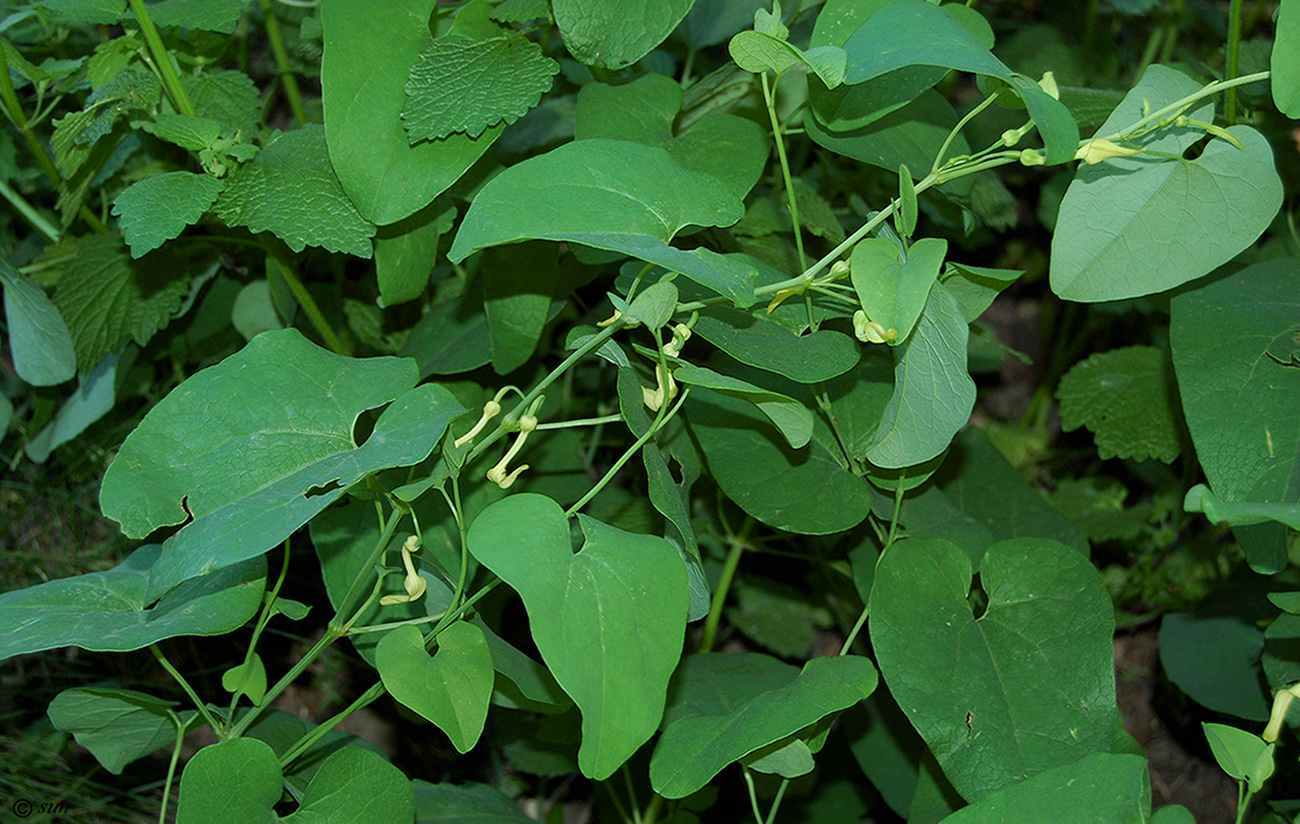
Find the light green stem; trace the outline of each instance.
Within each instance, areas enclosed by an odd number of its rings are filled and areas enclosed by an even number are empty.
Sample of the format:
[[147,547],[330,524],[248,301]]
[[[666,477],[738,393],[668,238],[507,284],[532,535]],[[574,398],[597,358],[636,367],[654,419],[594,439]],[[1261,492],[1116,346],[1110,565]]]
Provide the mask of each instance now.
[[796,194],[794,190],[782,132],[775,108],[775,99],[768,82],[766,72],[760,74],[762,92],[770,120],[786,192],[788,205],[791,215],[797,251],[801,268],[808,268],[802,239],[801,224]]
[[269,689],[261,701],[235,723],[230,732],[229,738],[240,737],[270,704],[301,675],[312,662],[330,646],[341,637],[330,628],[290,669],[276,684]]
[[284,84],[285,94],[295,118],[296,124],[300,126],[308,122],[300,90],[291,68],[288,55],[277,17],[271,0],[259,0],[265,23],[265,28],[277,66],[278,73]]
[[333,330],[312,296],[298,277],[292,266],[283,261],[278,261],[279,270],[291,292],[329,348],[337,354],[350,356],[354,353]]
[[46,220],[19,194],[3,181],[0,181],[0,194],[29,224],[53,243],[58,241],[60,236],[59,230]]
[[[1242,0],[1231,0],[1229,15],[1228,47],[1226,73],[1225,79],[1232,80],[1237,76],[1239,67],[1239,55],[1242,25]],[[1236,124],[1237,108],[1237,91],[1235,87],[1229,88],[1225,96],[1225,120],[1229,126]]]
[[168,673],[173,677],[195,706],[198,711],[212,728],[219,738],[226,740],[222,733],[223,727],[219,725],[206,706],[184,677],[171,663],[156,643],[150,646],[150,651]]
[[149,14],[145,0],[130,0],[130,5],[136,17],[147,46],[158,67],[163,85],[173,103],[181,114],[192,116],[196,115],[196,110],[182,85],[171,57],[163,43]]
[[737,534],[730,539],[731,546],[726,559],[717,585],[712,596],[709,613],[704,624],[700,646],[697,652],[706,653],[711,651],[715,642],[716,632],[727,597],[742,555],[748,547],[748,535],[753,523],[752,517],[747,516],[746,520]]
[[168,714],[175,724],[177,729],[177,734],[169,764],[166,778],[163,787],[163,792],[159,810],[159,824],[166,824],[166,819],[170,793],[181,751],[186,730],[186,724],[177,713],[169,710]]

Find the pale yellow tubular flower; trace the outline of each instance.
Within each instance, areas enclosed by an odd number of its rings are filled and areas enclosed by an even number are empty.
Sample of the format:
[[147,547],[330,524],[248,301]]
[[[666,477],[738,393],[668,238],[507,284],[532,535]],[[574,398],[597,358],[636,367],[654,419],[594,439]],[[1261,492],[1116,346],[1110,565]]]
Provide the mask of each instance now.
[[485,474],[488,479],[503,489],[508,488],[529,465],[524,465],[507,474],[508,465],[518,453],[530,433],[536,429],[538,421],[535,415],[522,415],[518,421],[519,433],[503,458]]
[[1082,160],[1089,165],[1093,165],[1109,158],[1130,156],[1142,153],[1144,148],[1125,147],[1105,138],[1094,138],[1079,148],[1074,159]]
[[401,549],[401,556],[406,572],[403,582],[406,595],[391,595],[383,596],[380,600],[380,605],[387,606],[414,601],[422,597],[426,591],[427,583],[417,572],[413,564],[412,553],[418,550],[420,543],[418,536],[412,535],[406,539]]
[[502,407],[496,400],[490,400],[485,403],[481,417],[474,427],[459,438],[454,441],[454,446],[458,448],[472,441],[480,433],[487,423],[501,411]]

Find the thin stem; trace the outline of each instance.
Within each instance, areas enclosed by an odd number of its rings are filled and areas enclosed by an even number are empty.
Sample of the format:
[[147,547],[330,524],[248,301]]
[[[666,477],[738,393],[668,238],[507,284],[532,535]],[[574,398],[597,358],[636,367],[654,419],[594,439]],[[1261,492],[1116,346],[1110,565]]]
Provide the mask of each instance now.
[[222,734],[222,728],[181,673],[171,664],[157,644],[151,644],[150,650],[154,656],[163,667],[177,682],[193,703],[200,714],[212,728],[219,738],[226,739]]
[[864,625],[869,615],[869,604],[864,606],[855,624],[846,638],[839,654],[842,656],[848,654],[858,634]]
[[35,229],[53,243],[58,241],[60,236],[59,230],[43,217],[18,193],[14,190],[4,181],[0,181],[0,195]]
[[[286,577],[289,565],[290,553],[289,538],[284,540],[284,550],[281,569],[278,577],[269,594],[265,599],[247,649],[243,663],[246,668],[253,658],[260,636],[270,620],[275,601]],[[228,716],[233,718],[236,710],[240,693],[236,692],[232,696]]]
[[169,710],[168,715],[176,725],[177,731],[176,739],[163,788],[163,793],[159,811],[159,824],[165,824],[170,792],[173,782],[182,747],[187,724],[174,712]]
[[756,790],[752,777],[748,768],[743,763],[741,766],[743,778],[746,784],[747,789],[752,811],[757,824],[764,824],[764,820],[759,807]]
[[136,17],[147,46],[158,67],[163,85],[172,101],[182,115],[196,116],[196,110],[182,85],[171,57],[163,43],[149,14],[145,0],[130,0],[130,5]]
[[363,584],[384,553],[396,530],[398,524],[403,516],[402,512],[394,510],[385,523],[366,563],[362,566],[344,598],[339,604],[335,619],[330,622],[331,631],[337,631],[341,635],[344,631],[339,619],[344,619],[351,608],[352,604],[359,595]]
[[780,124],[775,109],[775,102],[765,71],[760,76],[762,92],[770,120],[787,196],[788,207],[791,215],[797,250],[801,268],[807,269],[807,263],[802,238],[801,225],[796,194],[794,190]]
[[270,0],[259,0],[263,14],[265,28],[277,66],[278,73],[284,84],[285,95],[295,118],[296,124],[300,126],[308,122],[300,90],[289,63],[289,58],[276,14]]
[[285,752],[278,760],[283,770],[327,734],[346,717],[372,703],[387,691],[381,681],[376,683],[344,709],[314,728]]
[[1267,70],[1223,81],[1213,81],[1200,89],[1156,111],[1149,114],[1119,131],[1104,137],[1118,142],[1128,139],[1137,134],[1151,124],[1156,123],[1189,107],[1196,102],[1221,91],[1268,79],[1271,73]]
[[586,426],[596,426],[613,423],[617,423],[623,420],[622,414],[612,414],[598,417],[542,423],[537,424],[536,430],[551,430],[571,428]]
[[754,522],[752,517],[747,516],[740,530],[730,541],[731,547],[725,560],[723,569],[711,600],[710,610],[705,622],[701,641],[698,653],[706,653],[712,650],[715,640],[716,632],[725,603],[742,555],[748,547],[747,539]]
[[[1231,80],[1237,76],[1239,67],[1239,52],[1242,28],[1242,0],[1231,0],[1229,15],[1228,48],[1226,72],[1226,79]],[[1229,126],[1236,124],[1237,108],[1237,92],[1236,88],[1230,88],[1225,96],[1225,120]]]
[[229,738],[239,737],[248,729],[264,710],[322,653],[341,636],[328,629],[326,633],[304,654],[276,684],[269,689],[262,700],[235,723],[230,732]]
[[306,313],[309,319],[331,350],[338,354],[349,356],[353,354],[350,348],[336,335],[313,298],[289,264],[278,260],[278,269],[296,300]]
[[766,820],[766,824],[773,824],[785,793],[789,785],[789,779],[783,778],[771,805],[768,816]]
[[931,174],[937,174],[942,165],[943,158],[951,144],[969,122],[994,103],[1001,91],[985,98],[962,117],[949,133],[937,154],[932,165]]
[[633,816],[633,822],[636,824],[641,824],[641,815],[639,805],[628,767],[625,762],[620,768],[620,773],[623,778],[625,789],[629,798],[629,803]]

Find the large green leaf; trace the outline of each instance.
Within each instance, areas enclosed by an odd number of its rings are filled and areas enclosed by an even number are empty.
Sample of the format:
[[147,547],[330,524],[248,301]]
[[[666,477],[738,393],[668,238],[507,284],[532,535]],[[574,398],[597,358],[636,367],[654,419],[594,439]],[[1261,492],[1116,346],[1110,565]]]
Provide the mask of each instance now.
[[1012,72],[961,22],[938,5],[920,0],[903,0],[888,5],[868,18],[843,44],[849,60],[844,82],[856,85],[907,67],[932,66],[971,72],[1001,79],[1023,100],[1044,142],[1047,164],[1066,163],[1075,155],[1079,138],[1078,127],[1068,109],[1029,80]]
[[1293,119],[1300,118],[1300,2],[1296,0],[1282,0],[1277,11],[1276,33],[1271,54],[1270,64],[1271,76],[1270,80],[1274,103],[1285,116]]
[[977,619],[968,598],[974,570],[966,553],[943,539],[911,538],[895,545],[880,559],[871,596],[871,635],[879,666],[893,694],[934,753],[954,787],[971,802],[1032,775],[1108,748],[1117,717],[1111,643],[1114,624],[1111,602],[1093,565],[1075,550],[1045,539],[1019,539],[997,543],[985,552],[978,574],[988,605]]
[[[126,765],[176,740],[178,723],[185,724],[179,714],[172,711],[176,703],[134,691],[106,688],[72,688],[60,692],[50,704],[47,712],[51,722],[57,729],[73,734],[79,744],[89,750],[106,770],[115,775],[120,775]],[[196,713],[186,712],[187,717]]]
[[967,423],[975,401],[975,385],[968,372],[967,359],[968,326],[955,300],[942,284],[935,284],[930,290],[924,309],[912,333],[903,344],[895,348],[894,394],[885,410],[872,444],[865,455],[876,466],[888,469],[899,469],[924,463],[943,453],[959,429]]
[[535,821],[524,814],[514,800],[493,786],[474,782],[459,784],[445,783],[433,784],[416,779],[411,784],[415,797],[415,824],[526,824]]
[[133,258],[137,258],[179,235],[186,227],[195,223],[216,201],[224,186],[223,181],[210,176],[178,171],[154,176],[135,183],[119,194],[114,203],[114,214],[120,216],[123,233]]
[[428,20],[438,4],[435,0],[391,0],[376,5],[368,0],[322,0],[320,14],[324,35],[324,50],[321,66],[322,99],[330,158],[341,185],[363,217],[379,226],[397,221],[419,210],[452,185],[500,135],[505,125],[492,126],[476,139],[457,133],[442,140],[410,145],[400,117],[406,98],[405,88],[411,68],[421,53],[432,46]]
[[111,570],[52,581],[0,594],[0,625],[7,629],[0,637],[0,658],[72,645],[95,651],[116,652],[135,650],[176,635],[222,635],[239,627],[257,612],[264,590],[266,570],[264,559],[252,559],[220,570],[211,575],[181,584],[151,607],[146,592],[152,570],[161,552],[157,545],[142,546]]
[[1094,434],[1101,459],[1119,457],[1140,460],[1154,458],[1169,464],[1181,451],[1179,435],[1181,417],[1168,354],[1156,347],[1134,346],[1098,353],[1075,365],[1062,378],[1055,395],[1059,402],[1062,430],[1069,431],[1084,425]]
[[724,307],[712,307],[702,311],[694,330],[700,336],[742,363],[779,374],[798,383],[812,384],[824,381],[847,372],[857,364],[859,356],[857,343],[849,336],[835,330],[822,330],[806,335],[799,335],[759,314],[753,314]]
[[[181,581],[268,551],[368,473],[382,468],[415,464],[429,455],[450,420],[465,410],[445,388],[430,384],[411,389],[417,378],[414,362],[393,358],[354,360],[318,348],[293,329],[262,333],[238,353],[190,378],[154,407],[124,443],[104,478],[100,501],[105,514],[121,522],[127,535],[142,536],[157,528],[192,521],[167,541],[150,582],[148,597],[156,597]],[[363,411],[394,400],[363,445],[354,443],[353,425]]]
[[[1052,244],[1051,285],[1062,298],[1079,301],[1114,300],[1161,292],[1207,274],[1251,244],[1269,224],[1281,204],[1282,190],[1268,140],[1248,126],[1233,126],[1227,130],[1245,150],[1217,137],[1194,160],[1181,157],[1204,133],[1190,127],[1159,130],[1139,144],[1174,158],[1146,154],[1113,158],[1091,165],[1081,165],[1060,206]],[[1156,110],[1200,89],[1199,84],[1179,72],[1155,64],[1097,131],[1098,135],[1111,134],[1141,118],[1146,110]],[[1207,105],[1188,113],[1191,118],[1207,122],[1213,119],[1213,106]]]
[[695,0],[553,0],[552,13],[566,47],[574,58],[588,65],[620,69],[641,59],[668,36],[694,6]]
[[274,136],[252,160],[240,166],[217,197],[214,209],[218,216],[230,226],[245,226],[254,232],[270,231],[296,252],[309,245],[366,258],[371,256],[375,225],[361,215],[345,193],[331,164],[326,145],[326,128],[309,124],[297,130]]
[[558,252],[554,244],[540,242],[529,242],[488,250],[479,269],[484,282],[484,307],[490,340],[493,368],[499,374],[508,374],[523,365],[532,357],[548,317],[558,275]]
[[586,516],[577,516],[586,541],[575,555],[564,511],[549,497],[522,492],[487,507],[470,526],[467,543],[476,558],[519,592],[528,611],[534,641],[554,677],[581,709],[583,730],[579,761],[583,774],[599,780],[609,776],[654,733],[663,712],[667,683],[681,653],[688,604],[687,577],[676,550],[663,538],[626,532]]
[[702,367],[686,364],[674,371],[673,375],[680,383],[706,387],[715,391],[752,402],[776,425],[792,448],[799,449],[808,444],[811,439],[813,430],[813,416],[811,411],[800,402],[788,396],[765,389],[743,380]]
[[119,359],[118,355],[109,355],[92,372],[81,380],[78,389],[64,401],[47,425],[29,440],[25,448],[28,458],[37,463],[44,463],[55,449],[75,438],[112,409],[116,399],[115,390]]
[[22,275],[4,259],[0,257],[0,282],[4,287],[6,326],[15,370],[20,378],[34,386],[51,386],[69,380],[76,374],[77,358],[68,328],[58,310],[41,288]]
[[1038,774],[993,793],[943,819],[944,824],[1036,824],[1043,822],[1064,820],[1106,822],[1110,824],[1144,824],[1150,811],[1150,790],[1146,760],[1139,755],[1096,753]]
[[870,509],[870,494],[864,481],[844,469],[816,439],[802,450],[795,450],[777,438],[769,421],[747,402],[697,387],[687,404],[688,421],[708,459],[710,473],[726,495],[750,515],[771,526],[802,534],[830,534],[847,530],[861,522]]
[[463,221],[448,256],[457,263],[478,249],[529,239],[569,241],[628,254],[679,272],[744,306],[753,303],[753,269],[705,249],[686,252],[666,244],[687,225],[724,226],[734,223],[744,214],[740,199],[714,176],[686,170],[664,149],[621,140],[591,139],[573,142],[505,169],[479,191]]
[[[875,668],[868,659],[857,655],[812,658],[793,681],[756,695],[737,706],[720,711],[699,711],[680,715],[667,725],[656,747],[650,763],[650,779],[655,791],[668,798],[682,798],[702,788],[727,765],[759,749],[796,733],[830,714],[844,709],[869,696],[876,686],[878,678]],[[720,682],[715,688],[721,693],[725,686]]]
[[385,686],[394,699],[435,724],[449,737],[459,753],[466,753],[477,743],[485,722],[494,679],[492,659],[483,632],[472,624],[457,620],[438,635],[438,651],[431,657],[425,648],[424,637],[418,627],[411,625],[402,626],[384,635],[376,650],[376,666]]
[[296,812],[282,817],[275,811],[283,793],[283,778],[278,758],[270,745],[253,738],[239,738],[204,747],[188,761],[181,778],[177,824],[223,824],[227,822],[304,824],[326,821],[342,824],[409,824],[414,818],[414,799],[410,783],[401,771],[375,753],[356,747],[343,747],[328,758],[316,772],[304,792]]
[[[1228,502],[1296,503],[1300,496],[1300,432],[1291,422],[1300,403],[1300,371],[1295,365],[1300,348],[1296,338],[1300,314],[1300,258],[1287,258],[1257,264],[1173,299],[1170,339],[1183,408],[1198,458],[1214,493]],[[1233,529],[1254,570],[1267,573],[1279,571],[1286,563],[1286,528],[1277,524],[1263,524]]]
[[[839,154],[892,171],[903,165],[916,170],[928,169],[956,125],[957,117],[951,105],[937,92],[926,90],[911,103],[869,124],[849,130],[832,130],[822,124],[812,109],[805,113],[804,121],[809,137],[823,147]],[[970,147],[963,134],[958,133],[949,148],[949,157],[970,154]],[[960,179],[947,184],[946,190],[961,189],[963,185]]]
[[440,237],[449,226],[455,209],[443,210],[439,200],[424,209],[400,221],[378,228],[375,238],[374,258],[380,297],[378,302],[381,307],[392,306],[419,298],[428,286],[437,254]]

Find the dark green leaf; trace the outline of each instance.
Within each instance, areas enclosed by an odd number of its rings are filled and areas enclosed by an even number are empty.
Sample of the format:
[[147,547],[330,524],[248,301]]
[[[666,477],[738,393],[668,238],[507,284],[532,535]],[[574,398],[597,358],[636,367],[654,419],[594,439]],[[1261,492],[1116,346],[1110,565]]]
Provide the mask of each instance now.
[[460,784],[443,783],[433,784],[420,780],[414,780],[411,784],[415,797],[415,824],[526,824],[534,820],[524,815],[515,801],[491,785],[471,782]]
[[164,0],[149,7],[149,15],[156,26],[171,26],[232,34],[249,0]]
[[23,380],[34,386],[52,386],[71,379],[77,372],[77,359],[72,338],[59,310],[41,288],[22,275],[4,259],[0,257],[0,283],[4,285],[6,327],[15,370]]
[[124,190],[115,200],[113,213],[121,218],[122,232],[134,258],[138,258],[181,234],[186,227],[195,223],[216,201],[224,186],[222,181],[211,176],[179,171],[154,176],[138,182]]
[[670,34],[694,4],[694,0],[552,0],[552,13],[567,48],[574,58],[588,65],[620,69],[641,59]]
[[1040,773],[989,795],[943,819],[946,824],[1036,824],[1049,820],[1059,820],[1066,810],[1076,811],[1090,820],[1112,822],[1119,824],[1142,824],[1148,820],[1150,797],[1146,760],[1137,755],[1097,753]]
[[713,307],[703,311],[694,329],[696,333],[742,363],[782,375],[796,382],[810,384],[830,379],[853,368],[858,361],[858,345],[850,336],[831,330],[823,330],[805,335],[797,335],[765,317],[722,307]]
[[184,722],[170,710],[176,703],[134,691],[104,688],[74,688],[61,691],[50,704],[48,712],[51,723],[58,729],[73,734],[79,744],[89,750],[106,770],[115,775],[120,775],[126,765],[176,740],[178,723]]
[[1168,463],[1174,460],[1181,450],[1179,435],[1181,412],[1178,405],[1172,365],[1167,353],[1154,347],[1132,346],[1096,354],[1074,366],[1062,379],[1055,394],[1059,402],[1062,428],[1068,431],[1084,426],[1094,433],[1101,459],[1116,457],[1140,460],[1152,458]]

